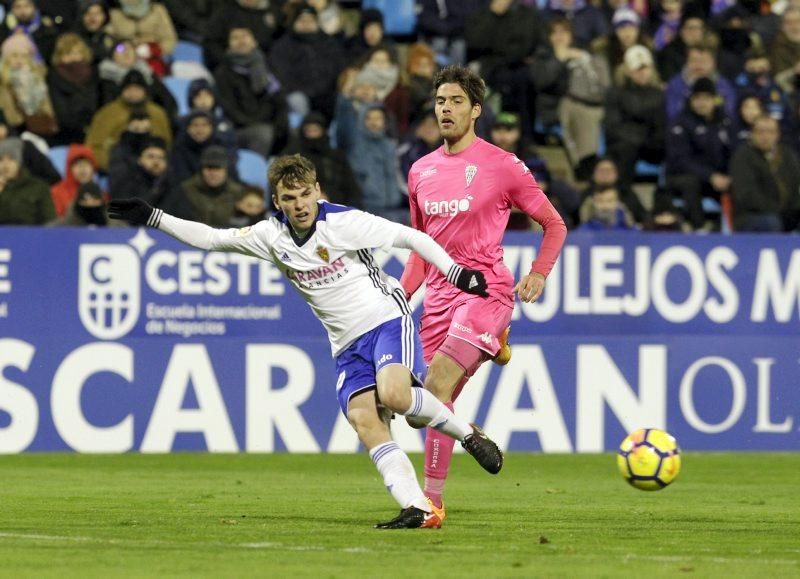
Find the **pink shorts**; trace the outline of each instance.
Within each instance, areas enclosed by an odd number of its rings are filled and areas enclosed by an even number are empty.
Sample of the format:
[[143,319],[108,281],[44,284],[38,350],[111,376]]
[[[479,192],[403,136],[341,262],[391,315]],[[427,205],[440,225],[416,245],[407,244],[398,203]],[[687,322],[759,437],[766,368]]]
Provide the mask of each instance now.
[[490,357],[494,357],[500,349],[498,338],[510,323],[513,311],[513,307],[493,297],[483,298],[470,296],[468,299],[456,302],[446,309],[433,313],[424,312],[421,320],[420,337],[422,342],[425,362],[429,365],[435,353],[442,347],[445,339],[449,336],[465,342],[484,352]]

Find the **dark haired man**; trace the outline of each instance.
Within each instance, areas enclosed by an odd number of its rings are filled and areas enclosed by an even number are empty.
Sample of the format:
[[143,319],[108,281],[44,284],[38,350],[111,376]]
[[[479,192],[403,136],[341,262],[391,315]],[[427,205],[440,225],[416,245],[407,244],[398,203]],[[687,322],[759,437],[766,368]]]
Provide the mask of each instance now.
[[[484,80],[465,67],[451,66],[443,69],[435,79],[435,112],[444,142],[443,146],[413,164],[408,179],[412,225],[428,234],[459,260],[484,273],[489,285],[489,299],[477,300],[458,290],[447,287],[444,276],[432,268],[425,268],[418,256],[412,255],[401,278],[407,296],[413,294],[425,278],[426,288],[420,335],[429,372],[424,385],[442,401],[451,405],[466,382],[484,361],[501,356],[500,362],[507,362],[510,352],[503,346],[514,305],[514,292],[526,303],[538,299],[566,237],[566,226],[537,183],[527,166],[515,156],[477,137],[474,125],[481,113],[485,92]],[[536,261],[515,287],[513,275],[503,263],[502,239],[513,205],[542,225],[544,236]],[[452,453],[453,441],[428,428],[426,440],[425,491],[444,519],[442,493]]]
[[795,231],[800,223],[800,161],[792,148],[782,143],[779,122],[773,118],[765,115],[755,119],[751,140],[737,149],[730,163],[731,189],[734,211],[736,231],[759,232],[772,232]]
[[192,208],[181,188],[175,183],[169,170],[168,149],[163,138],[151,135],[145,138],[139,148],[136,164],[130,165],[123,162],[118,165],[119,173],[113,175],[110,181],[109,196],[113,199],[137,198],[167,210],[172,214],[184,218],[193,216]]

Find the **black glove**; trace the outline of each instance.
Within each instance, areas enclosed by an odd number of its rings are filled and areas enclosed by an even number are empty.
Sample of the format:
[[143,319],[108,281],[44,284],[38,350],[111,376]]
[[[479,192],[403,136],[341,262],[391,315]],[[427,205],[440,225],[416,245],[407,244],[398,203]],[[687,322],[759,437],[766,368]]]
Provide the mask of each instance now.
[[450,269],[446,277],[448,281],[464,292],[484,297],[489,297],[487,290],[487,283],[484,275],[481,271],[464,268],[455,263]]
[[108,210],[108,216],[113,219],[124,220],[128,221],[131,225],[148,225],[152,227],[157,227],[163,213],[161,210],[155,209],[143,200],[135,198],[129,199],[113,200],[109,203]]

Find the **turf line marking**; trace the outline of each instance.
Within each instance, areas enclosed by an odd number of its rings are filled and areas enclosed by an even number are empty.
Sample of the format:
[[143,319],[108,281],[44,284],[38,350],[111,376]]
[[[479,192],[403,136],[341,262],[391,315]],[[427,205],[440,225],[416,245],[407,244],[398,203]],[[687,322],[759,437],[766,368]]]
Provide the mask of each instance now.
[[113,540],[98,539],[96,538],[80,536],[60,536],[37,534],[14,533],[4,532],[0,532],[0,538],[22,539],[26,539],[46,541],[61,541],[84,542],[113,542]]
[[372,551],[363,547],[337,548],[334,549],[322,546],[312,545],[305,545],[301,546],[291,545],[286,545],[281,543],[267,542],[259,542],[255,543],[242,543],[235,545],[238,547],[253,549],[271,549],[291,551],[310,551],[333,552],[358,553],[367,553]]
[[[642,555],[630,553],[623,556],[623,562],[627,562],[631,560],[647,560],[659,562],[672,563],[682,562],[689,563],[693,560],[704,561],[710,561],[716,563],[724,563],[722,564],[748,562],[754,560],[751,558],[734,558],[700,555],[665,556],[651,555]],[[767,564],[775,564],[797,566],[800,562],[792,559],[761,559],[759,558],[757,562]]]
[[177,543],[153,539],[147,540],[123,539],[108,539],[96,537],[78,536],[66,536],[24,533],[0,532],[0,539],[18,539],[34,541],[56,541],[86,543],[97,543],[121,546],[161,546],[184,547],[210,547],[278,550],[304,552],[312,551],[321,552],[368,553],[373,551],[362,547],[333,548],[317,545],[289,545],[278,542],[268,542],[238,543],[234,544],[215,542]]

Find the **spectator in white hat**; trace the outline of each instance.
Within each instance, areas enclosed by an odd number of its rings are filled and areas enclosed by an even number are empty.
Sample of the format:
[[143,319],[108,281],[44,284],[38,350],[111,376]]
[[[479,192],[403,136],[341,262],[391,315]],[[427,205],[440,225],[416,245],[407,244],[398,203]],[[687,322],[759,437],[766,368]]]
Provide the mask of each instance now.
[[654,67],[654,62],[651,52],[644,46],[636,45],[628,48],[624,56],[624,81],[618,86],[613,87],[608,91],[605,106],[604,127],[607,146],[607,153],[616,163],[620,173],[620,182],[624,188],[630,187],[635,177],[635,164],[640,159],[657,164],[662,163],[664,156],[665,121],[663,88]]

